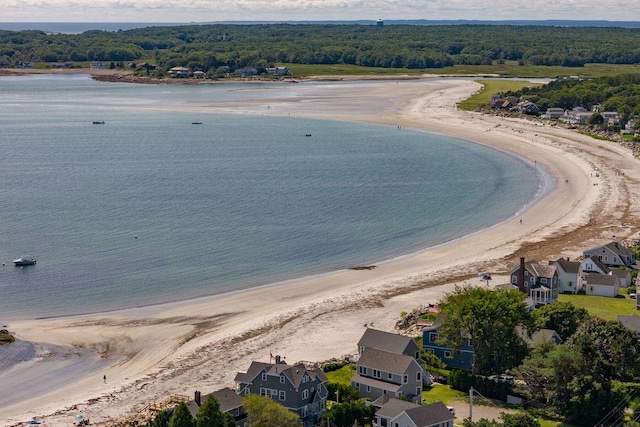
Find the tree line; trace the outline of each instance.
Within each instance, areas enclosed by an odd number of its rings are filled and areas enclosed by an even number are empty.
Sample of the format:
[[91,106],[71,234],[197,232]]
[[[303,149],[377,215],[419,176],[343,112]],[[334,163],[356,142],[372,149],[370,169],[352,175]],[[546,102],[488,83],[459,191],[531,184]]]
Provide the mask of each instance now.
[[[634,420],[640,417],[640,336],[617,321],[608,321],[590,316],[588,312],[567,302],[556,302],[528,312],[524,294],[516,290],[501,290],[495,291],[479,288],[464,287],[456,289],[440,306],[443,323],[438,330],[442,341],[455,350],[461,347],[461,337],[467,337],[474,349],[473,373],[453,372],[448,380],[452,387],[466,392],[471,388],[503,398],[504,386],[487,387],[486,375],[508,371],[518,379],[510,392],[522,396],[529,402],[536,402],[549,417],[559,416],[574,425],[622,425],[625,409],[632,409]],[[541,329],[554,329],[562,340],[561,345],[542,341],[533,349],[528,348],[517,330],[517,326],[531,332]]]
[[623,74],[618,76],[596,78],[587,80],[575,79],[564,79],[553,81],[546,85],[532,88],[527,87],[518,91],[505,93],[521,98],[525,98],[535,103],[542,110],[546,110],[550,107],[568,109],[580,106],[591,111],[595,105],[600,105],[600,111],[617,111],[623,123],[631,117],[640,115],[640,74]]
[[0,31],[0,64],[13,67],[20,62],[64,62],[69,61],[150,62],[166,70],[179,65],[206,72],[227,66],[232,70],[250,66],[259,68],[276,64],[348,64],[373,67],[416,69],[443,68],[455,65],[475,65],[490,64],[495,61],[518,61],[523,65],[554,65],[580,67],[587,63],[630,64],[640,63],[640,29],[626,28],[483,25],[414,26],[406,25],[377,26],[349,24],[269,24],[249,25],[216,24],[142,28],[115,32],[93,30],[78,34],[49,34],[42,31]]

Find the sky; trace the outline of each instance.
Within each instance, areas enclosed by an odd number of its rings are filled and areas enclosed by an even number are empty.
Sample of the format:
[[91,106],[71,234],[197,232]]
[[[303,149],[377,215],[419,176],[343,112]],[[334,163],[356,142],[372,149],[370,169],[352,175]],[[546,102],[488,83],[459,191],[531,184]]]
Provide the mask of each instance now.
[[466,19],[471,20],[589,20],[640,21],[640,0],[490,0],[486,1],[466,0],[0,0],[0,22],[133,22],[176,23],[230,21],[290,21],[404,19],[450,20]]

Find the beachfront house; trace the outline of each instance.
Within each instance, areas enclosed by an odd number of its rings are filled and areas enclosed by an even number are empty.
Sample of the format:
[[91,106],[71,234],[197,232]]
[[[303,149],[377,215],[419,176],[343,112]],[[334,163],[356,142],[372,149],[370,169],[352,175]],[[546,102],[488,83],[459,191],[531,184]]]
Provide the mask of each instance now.
[[581,263],[576,261],[570,261],[569,258],[559,258],[559,259],[550,263],[551,265],[555,266],[558,273],[558,289],[560,293],[568,293],[575,294],[580,290],[579,283],[579,274]]
[[360,397],[374,400],[384,395],[388,395],[398,398],[405,398],[409,401],[420,402],[423,383],[425,373],[423,367],[412,356],[384,351],[373,348],[366,348],[360,356],[356,365],[356,372],[351,379],[351,386],[358,389]]
[[551,119],[557,119],[561,118],[564,114],[565,110],[563,108],[559,108],[551,107],[553,108],[548,108],[544,114],[543,113],[542,118]]
[[421,361],[420,356],[421,350],[418,344],[412,338],[397,334],[383,331],[371,328],[367,328],[365,332],[358,343],[358,354],[362,355],[367,348],[371,348],[398,354],[403,354],[412,357],[417,361]]
[[522,101],[517,104],[517,107],[520,113],[530,115],[537,115],[541,112],[540,111],[539,107],[534,103],[530,101]]
[[603,264],[609,267],[620,267],[633,268],[636,262],[635,252],[615,241],[613,241],[604,245],[597,246],[583,252],[583,258],[599,258]]
[[520,263],[511,269],[510,274],[512,284],[516,286],[530,298],[536,306],[557,302],[559,285],[558,282],[558,273],[557,269],[554,265],[542,264],[537,261],[531,261],[525,262],[524,258],[520,258]]
[[462,345],[458,350],[454,350],[441,341],[440,342],[438,330],[441,324],[442,320],[441,316],[438,316],[432,325],[423,329],[423,347],[425,351],[433,353],[437,357],[450,368],[467,370],[471,370],[473,365],[473,347],[470,343],[470,340],[465,338]]
[[232,388],[225,388],[214,392],[209,395],[202,396],[200,391],[195,391],[193,401],[187,402],[187,406],[192,416],[195,417],[199,410],[201,405],[205,403],[209,396],[214,397],[220,405],[220,409],[222,412],[231,414],[234,418],[237,427],[245,427],[247,424],[247,415],[243,405],[243,397],[238,394]]
[[271,398],[286,408],[298,414],[304,426],[314,426],[321,420],[326,404],[328,391],[327,386],[328,379],[321,369],[307,367],[303,364],[291,365],[284,363],[280,357],[276,356],[275,363],[268,363],[253,361],[247,372],[239,372],[234,379],[237,386],[237,393],[244,396],[251,394],[257,394]]
[[450,410],[441,402],[436,402],[425,406],[390,397],[391,396],[385,395],[371,403],[376,409],[374,425],[380,427],[452,427],[455,417],[454,413]]

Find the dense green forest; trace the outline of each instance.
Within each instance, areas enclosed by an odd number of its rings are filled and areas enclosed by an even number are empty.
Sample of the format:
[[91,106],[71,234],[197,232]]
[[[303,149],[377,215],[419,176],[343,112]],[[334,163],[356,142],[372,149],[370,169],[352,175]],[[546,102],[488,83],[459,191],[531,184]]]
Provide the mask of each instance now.
[[526,87],[519,91],[507,92],[506,95],[511,95],[526,99],[536,103],[541,110],[553,107],[567,109],[571,109],[579,106],[591,111],[593,106],[599,104],[601,111],[617,111],[624,123],[631,117],[640,115],[640,74],[624,74],[619,76],[604,77],[586,80],[576,79],[561,79],[553,81],[546,85],[532,88]]
[[372,67],[416,69],[441,68],[457,65],[481,65],[504,61],[517,61],[522,65],[538,65],[580,67],[587,63],[630,64],[640,63],[640,29],[589,27],[561,27],[482,25],[423,26],[395,25],[380,27],[367,25],[275,24],[251,25],[220,25],[149,27],[117,32],[89,31],[79,34],[50,34],[40,31],[0,31],[0,65],[15,66],[22,61],[38,63],[104,61],[120,64],[131,62],[145,62],[166,70],[177,65],[208,72],[224,67],[231,70],[251,66],[261,69],[276,64],[348,64]]

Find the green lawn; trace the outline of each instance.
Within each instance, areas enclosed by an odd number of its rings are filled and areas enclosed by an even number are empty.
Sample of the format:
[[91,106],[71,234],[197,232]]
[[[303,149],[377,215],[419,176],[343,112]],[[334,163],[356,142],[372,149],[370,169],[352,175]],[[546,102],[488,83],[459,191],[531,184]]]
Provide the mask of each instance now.
[[627,297],[621,295],[615,298],[603,297],[596,296],[561,294],[558,299],[560,302],[570,302],[576,307],[586,309],[592,316],[599,317],[606,320],[616,320],[618,315],[631,315],[639,312],[635,311],[636,301]]
[[578,76],[584,78],[590,78],[635,73],[639,71],[637,66],[622,64],[587,64],[583,67],[538,66],[518,65],[518,61],[504,61],[504,63],[495,62],[490,65],[457,65],[450,67],[426,69],[387,68],[367,67],[345,64],[293,64],[285,63],[276,65],[288,67],[294,76],[301,77],[309,76],[358,75],[402,76],[400,75],[419,76],[425,74],[437,75],[468,76],[512,77],[531,78],[555,78],[561,76]]
[[349,364],[335,371],[327,372],[325,373],[327,377],[329,382],[342,384],[345,385],[350,386],[351,384],[350,380],[352,375],[354,374],[354,368],[353,370]]
[[423,404],[430,404],[436,402],[441,401],[446,404],[454,400],[463,400],[468,399],[468,394],[463,392],[451,389],[449,386],[440,384],[433,384],[433,386],[427,389],[423,390],[422,395],[422,400]]
[[486,105],[490,104],[491,96],[496,93],[503,93],[507,91],[513,91],[518,90],[526,86],[531,87],[542,86],[538,83],[532,83],[527,81],[517,80],[478,80],[478,83],[483,84],[483,88],[477,93],[465,100],[458,103],[458,107],[463,110],[472,111],[481,105]]

